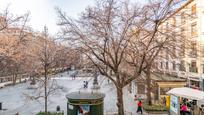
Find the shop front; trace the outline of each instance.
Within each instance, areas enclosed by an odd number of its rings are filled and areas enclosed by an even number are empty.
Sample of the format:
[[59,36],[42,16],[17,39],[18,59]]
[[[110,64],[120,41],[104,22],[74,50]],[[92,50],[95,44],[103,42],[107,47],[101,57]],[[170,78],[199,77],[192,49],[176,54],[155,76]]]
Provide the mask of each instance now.
[[180,88],[174,88],[167,92],[168,95],[170,95],[170,114],[173,115],[182,115],[180,114],[185,113],[185,115],[201,115],[200,112],[201,114],[199,107],[197,103],[201,100],[204,100],[204,92],[194,89],[185,87],[184,87]]
[[[153,88],[151,94],[153,101],[153,103],[166,103],[162,101],[165,99],[163,98],[170,98],[165,93],[173,88],[183,87],[186,86],[187,82],[187,80],[183,78],[179,78],[175,76],[167,74],[160,73],[156,73],[156,72],[151,74]],[[146,93],[147,91],[145,83],[145,78],[141,79],[142,78],[132,81],[132,82],[130,86],[130,91],[134,97],[134,95],[143,99],[144,98],[145,100],[146,96]],[[163,104],[166,105],[168,104]]]

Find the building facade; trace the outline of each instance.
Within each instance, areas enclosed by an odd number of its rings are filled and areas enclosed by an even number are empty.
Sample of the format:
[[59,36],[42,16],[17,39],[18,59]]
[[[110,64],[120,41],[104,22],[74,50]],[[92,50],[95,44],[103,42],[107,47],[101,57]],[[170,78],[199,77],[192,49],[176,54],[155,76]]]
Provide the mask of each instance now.
[[[167,73],[174,73],[179,77],[187,78],[189,82],[188,83],[189,87],[195,88],[198,89],[204,89],[203,87],[204,71],[204,4],[203,0],[188,0],[187,2],[178,9],[176,11],[173,15],[169,17],[169,19],[162,25],[168,25],[168,24],[176,26],[175,30],[176,29],[182,37],[178,37],[178,39],[182,39],[182,44],[181,42],[179,48],[175,48],[175,51],[176,57],[172,58],[167,54],[167,58],[165,58],[160,61],[158,61],[158,69]],[[163,53],[162,55],[166,55],[166,54]]]
[[[165,30],[172,30],[172,29],[176,32],[175,36],[179,43],[174,45],[169,48],[173,52],[175,56],[171,56],[169,52],[166,50],[161,51],[159,55],[160,58],[156,61],[156,65],[157,69],[154,69],[160,71],[163,76],[167,76],[169,76],[164,79],[160,80],[154,80],[157,85],[158,99],[164,96],[166,91],[170,90],[171,88],[187,86],[198,89],[203,90],[204,88],[204,51],[204,0],[188,0],[180,7],[166,20],[162,24],[160,28],[163,32],[169,32]],[[133,96],[135,95],[144,96],[146,95],[146,86],[142,83],[137,82],[141,80],[134,80],[130,85],[130,91]],[[174,76],[182,78],[180,79],[174,78]],[[158,75],[160,79],[162,75]],[[181,79],[184,78],[185,80]]]

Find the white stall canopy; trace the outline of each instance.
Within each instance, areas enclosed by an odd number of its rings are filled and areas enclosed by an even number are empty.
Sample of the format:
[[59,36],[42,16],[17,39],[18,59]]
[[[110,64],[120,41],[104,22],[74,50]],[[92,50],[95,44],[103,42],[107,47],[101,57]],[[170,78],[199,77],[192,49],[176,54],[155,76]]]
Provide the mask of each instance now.
[[168,95],[174,95],[178,97],[189,98],[187,99],[196,100],[204,100],[204,92],[199,90],[193,89],[191,88],[184,87],[180,88],[174,88],[167,92]]

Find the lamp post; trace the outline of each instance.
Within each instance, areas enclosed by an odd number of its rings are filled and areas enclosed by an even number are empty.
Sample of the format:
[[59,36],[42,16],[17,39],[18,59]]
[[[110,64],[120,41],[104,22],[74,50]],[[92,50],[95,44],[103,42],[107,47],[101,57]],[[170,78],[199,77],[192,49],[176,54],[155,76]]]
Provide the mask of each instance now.
[[97,71],[94,72],[94,77],[92,89],[98,90],[99,88],[100,90],[100,86],[98,84],[98,75],[99,75]]

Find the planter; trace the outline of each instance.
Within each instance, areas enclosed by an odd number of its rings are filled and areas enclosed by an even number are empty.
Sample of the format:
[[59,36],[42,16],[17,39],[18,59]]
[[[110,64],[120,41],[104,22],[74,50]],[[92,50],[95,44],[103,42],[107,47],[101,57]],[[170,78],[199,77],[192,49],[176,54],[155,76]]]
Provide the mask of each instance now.
[[165,106],[161,105],[152,105],[150,106],[145,103],[144,102],[143,107],[144,112],[148,114],[149,115],[160,115],[158,114],[163,115],[168,115],[168,112]]
[[148,115],[168,115],[168,111],[148,111],[144,110],[144,114],[145,113]]
[[[64,112],[62,111],[60,112],[48,112],[48,115],[64,115]],[[45,115],[45,113],[44,112],[40,112],[35,115]]]

